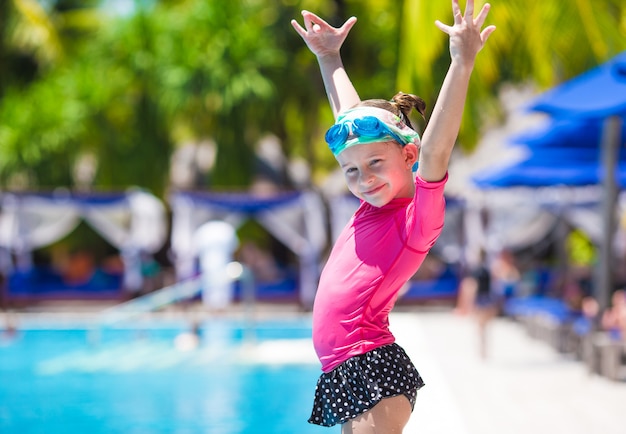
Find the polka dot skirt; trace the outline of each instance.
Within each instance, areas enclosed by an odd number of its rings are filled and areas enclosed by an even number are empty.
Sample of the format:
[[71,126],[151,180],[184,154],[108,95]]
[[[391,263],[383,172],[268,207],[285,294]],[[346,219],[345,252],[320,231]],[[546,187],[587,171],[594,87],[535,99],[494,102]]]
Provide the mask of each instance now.
[[308,422],[314,424],[328,427],[354,418],[372,408],[383,398],[404,394],[409,400],[412,408],[415,404],[417,390],[424,386],[423,380],[405,352],[400,346],[394,343],[376,349],[366,353],[349,359],[330,372],[322,374],[317,382],[313,410]]

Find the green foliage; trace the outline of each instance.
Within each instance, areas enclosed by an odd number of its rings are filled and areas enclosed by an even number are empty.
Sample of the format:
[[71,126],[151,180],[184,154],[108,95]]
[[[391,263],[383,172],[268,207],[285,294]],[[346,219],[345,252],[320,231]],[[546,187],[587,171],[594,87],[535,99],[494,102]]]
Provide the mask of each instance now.
[[[305,158],[321,175],[337,165],[323,142],[323,132],[332,121],[316,60],[288,22],[293,18],[300,19],[300,9],[313,10],[339,26],[352,14],[359,18],[342,51],[346,68],[362,98],[391,97],[399,90],[419,94],[432,109],[449,61],[447,37],[434,26],[435,18],[451,24],[450,2],[426,0],[164,0],[136,1],[137,10],[129,15],[115,16],[97,7],[99,1],[55,0],[39,3],[33,0],[0,1],[0,182],[6,186],[38,187],[75,186],[72,172],[75,161],[83,154],[95,155],[98,165],[93,187],[119,190],[135,184],[161,195],[167,187],[169,159],[177,144],[213,138],[218,145],[217,161],[209,188],[243,188],[250,184],[253,148],[259,138],[269,132],[280,138],[287,156]],[[488,21],[499,27],[477,60],[459,141],[462,147],[473,148],[487,120],[498,114],[497,87],[507,82],[533,82],[542,90],[596,65],[626,48],[626,5],[620,0],[572,0],[566,9],[558,0],[516,0],[494,4]]]
[[0,143],[1,179],[5,183],[10,174],[22,173],[34,178],[37,185],[47,186],[56,185],[68,185],[70,178],[68,156],[76,150],[77,141],[84,129],[83,118],[85,113],[83,103],[71,96],[73,90],[60,81],[37,83],[31,86],[27,94],[20,91],[11,90],[6,94],[0,107]]
[[273,69],[285,67],[286,54],[278,49],[273,32],[269,30],[276,20],[275,9],[268,2],[239,0],[226,3],[195,1],[182,2],[172,8],[158,9],[152,15],[155,39],[154,54],[157,61],[154,73],[160,89],[159,104],[172,122],[173,132],[178,134],[177,141],[200,139],[211,135],[218,144],[217,163],[212,177],[213,187],[243,187],[249,183],[252,163],[252,146],[264,129],[267,107],[276,102],[275,82],[268,78]]
[[[236,1],[221,3],[192,0],[139,12],[126,19],[108,21],[88,43],[75,48],[75,55],[28,88],[19,90],[4,98],[0,113],[3,127],[0,131],[0,176],[5,178],[21,169],[37,175],[33,182],[37,185],[71,185],[70,160],[81,151],[94,152],[98,160],[97,186],[109,188],[122,188],[129,185],[139,185],[160,193],[166,188],[169,160],[175,141],[192,140],[213,136],[220,145],[214,183],[228,186],[244,186],[249,179],[254,131],[263,131],[258,107],[266,106],[275,93],[274,83],[266,77],[267,70],[284,65],[285,57],[264,25],[253,25],[257,19],[273,24],[273,10],[266,2]],[[65,156],[65,164],[53,171],[49,166],[57,152]]]
[[592,266],[596,258],[596,250],[591,240],[584,233],[579,230],[573,230],[569,235],[566,241],[566,244],[569,257],[569,264],[576,266]]
[[[459,137],[460,145],[470,149],[475,145],[486,121],[498,113],[497,90],[502,83],[534,83],[539,90],[544,90],[585,71],[626,49],[626,29],[623,17],[626,12],[626,4],[617,0],[577,0],[569,2],[566,8],[561,0],[513,0],[493,4],[486,24],[495,24],[497,29],[477,59],[468,95],[468,100]],[[433,24],[436,18],[445,23],[452,23],[449,2],[424,0],[404,0],[405,12],[400,26],[403,35],[400,50],[403,54],[398,69],[398,82],[400,86],[415,89],[424,97],[431,107],[444,74],[444,69],[449,59],[446,35],[439,31]],[[476,1],[475,10],[479,9],[485,1]]]

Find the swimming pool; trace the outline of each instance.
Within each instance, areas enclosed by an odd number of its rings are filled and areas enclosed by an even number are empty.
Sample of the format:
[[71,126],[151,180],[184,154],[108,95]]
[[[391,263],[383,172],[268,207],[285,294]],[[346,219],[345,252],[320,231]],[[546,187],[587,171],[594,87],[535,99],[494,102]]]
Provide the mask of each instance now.
[[188,327],[182,322],[123,324],[101,329],[96,335],[86,326],[54,326],[22,324],[15,339],[0,341],[0,433],[161,434],[258,434],[340,432],[307,424],[315,384],[320,371],[310,343],[310,321],[306,319],[293,320],[257,322],[252,329],[244,323],[232,320],[211,320],[201,324],[201,343],[198,348],[186,351],[176,348],[173,343],[176,336]]

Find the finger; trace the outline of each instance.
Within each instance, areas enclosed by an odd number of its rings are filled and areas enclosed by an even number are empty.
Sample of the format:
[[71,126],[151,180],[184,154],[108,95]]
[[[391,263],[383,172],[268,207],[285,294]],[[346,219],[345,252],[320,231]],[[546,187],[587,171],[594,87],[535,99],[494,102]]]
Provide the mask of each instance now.
[[437,20],[436,19],[435,24],[441,31],[442,31],[447,34],[450,34],[452,28],[449,26],[442,23],[441,21]]
[[496,29],[497,28],[493,25],[489,25],[491,26],[486,27],[480,34],[483,45],[484,45],[489,37]]
[[343,33],[343,32],[348,33],[357,21],[357,18],[353,16],[352,16],[343,24],[339,30]]
[[311,31],[312,27],[315,22],[315,14],[305,10],[302,10],[302,14],[304,21],[304,27],[307,31]]
[[486,20],[488,14],[490,10],[490,4],[486,3],[482,8],[478,15],[474,21],[477,27],[481,28],[484,24]]
[[465,13],[465,17],[469,22],[469,20],[473,20],[474,8],[474,0],[467,0]]
[[306,36],[306,30],[303,28],[301,26],[295,19],[292,19],[291,22],[292,27],[293,27],[298,34],[303,38]]
[[322,18],[311,12],[304,10],[303,9],[302,13],[305,23],[307,30],[311,30],[316,24],[322,26],[329,27],[329,24],[325,22]]
[[302,10],[302,16],[306,19],[308,19],[316,21],[323,21],[322,18],[321,18],[314,13],[307,10]]
[[458,0],[452,0],[452,8],[455,25],[461,22],[462,16],[461,8],[460,8]]

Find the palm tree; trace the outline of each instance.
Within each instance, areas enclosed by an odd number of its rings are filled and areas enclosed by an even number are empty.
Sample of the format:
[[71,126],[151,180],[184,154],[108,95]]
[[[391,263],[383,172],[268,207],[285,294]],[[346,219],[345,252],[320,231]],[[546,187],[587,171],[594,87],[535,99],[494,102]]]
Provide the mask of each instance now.
[[0,127],[0,178],[5,184],[12,179],[19,179],[19,185],[9,185],[32,188],[38,185],[67,185],[71,180],[71,159],[67,155],[73,151],[77,132],[81,129],[82,116],[79,107],[67,92],[71,84],[55,78],[55,72],[71,58],[80,44],[81,37],[98,28],[97,14],[87,6],[96,3],[89,1],[58,0],[46,4],[32,0],[13,0],[0,3],[0,58],[3,66],[0,73],[0,115],[3,121]]
[[39,65],[44,66],[57,65],[81,43],[83,37],[99,28],[102,22],[98,10],[99,2],[95,0],[54,0],[46,3],[47,7],[39,1],[33,0],[13,0],[9,2],[3,2],[5,12],[11,11],[13,25],[9,37],[14,47],[19,51],[31,53]]
[[[569,2],[566,8],[561,0],[513,0],[494,4],[488,20],[498,28],[477,60],[474,75],[470,84],[469,98],[472,103],[468,104],[460,136],[461,145],[471,148],[475,143],[486,113],[494,114],[497,106],[497,97],[494,93],[502,83],[533,83],[540,91],[572,77],[604,61],[626,48],[626,31],[622,18],[626,13],[626,4],[620,0],[577,0]],[[404,0],[400,50],[397,81],[400,87],[408,87],[426,95],[441,82],[444,67],[448,57],[446,36],[433,25],[435,18],[445,22],[452,22],[449,3],[445,1],[413,0]],[[484,1],[476,1],[476,11],[481,7]]]
[[24,0],[0,1],[0,60],[2,67],[0,71],[0,96],[4,94],[5,90],[14,85],[26,84],[34,79],[39,69],[39,64],[54,56],[60,49],[56,31],[45,11],[38,3]]

